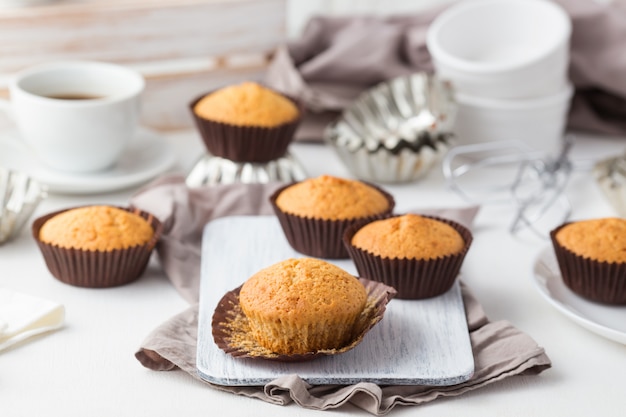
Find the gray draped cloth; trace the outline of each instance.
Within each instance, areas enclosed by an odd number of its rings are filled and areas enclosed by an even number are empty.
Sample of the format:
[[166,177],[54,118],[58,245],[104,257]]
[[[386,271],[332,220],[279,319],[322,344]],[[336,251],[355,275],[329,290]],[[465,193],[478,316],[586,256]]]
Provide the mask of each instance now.
[[[433,72],[431,58],[426,45],[426,35],[429,25],[446,6],[412,15],[382,17],[368,16],[344,17],[315,17],[308,22],[301,37],[278,50],[271,63],[264,81],[267,85],[301,99],[308,111],[296,135],[297,140],[322,140],[324,127],[331,121],[364,90],[384,80],[420,71]],[[569,76],[576,89],[568,119],[568,128],[605,134],[626,135],[626,14],[626,2],[619,0],[606,4],[589,0],[556,0],[566,11],[572,20],[573,29],[570,47],[570,61]]]
[[[181,369],[211,387],[236,394],[257,398],[274,404],[283,405],[293,401],[303,407],[322,410],[336,408],[346,403],[351,403],[375,415],[384,415],[397,405],[417,405],[447,396],[456,396],[515,375],[536,374],[550,367],[551,363],[544,351],[534,340],[505,321],[491,322],[467,286],[461,285],[475,363],[475,373],[467,382],[451,386],[383,386],[364,382],[348,386],[330,385],[311,386],[296,375],[285,375],[262,387],[219,386],[201,380],[197,374],[196,357],[200,271],[200,247],[204,225],[213,219],[231,215],[262,215],[273,214],[267,198],[280,184],[237,184],[188,189],[181,176],[170,176],[159,179],[138,192],[131,200],[131,204],[156,215],[164,224],[164,232],[157,249],[159,260],[167,276],[178,291],[190,304],[189,308],[164,323],[147,336],[135,356],[148,369],[164,371]],[[453,219],[470,227],[478,207],[459,209],[420,211],[424,214],[434,214]]]

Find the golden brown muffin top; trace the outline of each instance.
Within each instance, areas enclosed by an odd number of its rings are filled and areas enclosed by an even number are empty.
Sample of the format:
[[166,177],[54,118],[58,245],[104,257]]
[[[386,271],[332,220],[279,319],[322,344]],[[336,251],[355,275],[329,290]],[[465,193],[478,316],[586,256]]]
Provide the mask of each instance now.
[[292,101],[278,93],[253,82],[246,82],[222,88],[202,98],[194,107],[195,114],[205,119],[240,126],[250,126],[273,127],[293,121],[298,117],[299,111],[297,107]]
[[389,201],[382,193],[373,187],[359,181],[339,178],[327,175],[305,180],[288,187],[279,194],[276,200],[276,205],[283,211],[289,214],[312,218],[330,220],[340,220],[360,218],[384,213],[389,207]]
[[252,310],[270,320],[288,319],[292,323],[305,325],[347,311],[360,313],[364,308],[368,297],[365,288],[359,280],[341,268],[322,260],[311,258],[293,258],[279,262],[259,271],[246,281],[240,290],[240,304],[245,314]]
[[595,219],[573,222],[563,227],[557,231],[555,236],[558,243],[567,249],[580,256],[596,260],[617,263],[621,263],[626,262],[626,220],[619,218],[601,218]]
[[451,226],[441,221],[413,214],[406,214],[372,222],[359,229],[351,241],[352,245],[360,249],[381,257],[395,259],[433,259],[458,253],[464,248],[465,244],[462,235]]
[[40,241],[66,248],[72,248],[84,250],[110,251],[116,249],[123,249],[147,243],[152,237],[154,232],[150,224],[139,215],[112,206],[88,206],[65,211],[47,220],[40,229],[39,235]]

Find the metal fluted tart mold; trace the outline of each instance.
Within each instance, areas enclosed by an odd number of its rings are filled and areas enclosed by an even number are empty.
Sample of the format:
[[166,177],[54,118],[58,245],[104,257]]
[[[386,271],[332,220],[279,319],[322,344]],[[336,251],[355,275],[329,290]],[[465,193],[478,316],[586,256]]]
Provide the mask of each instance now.
[[330,143],[351,172],[361,179],[378,182],[396,183],[413,181],[423,176],[438,162],[450,147],[453,140],[453,128],[456,117],[457,107],[452,86],[447,82],[425,73],[418,73],[407,76],[400,77],[381,83],[360,95],[351,106],[344,110],[339,118],[327,127],[324,134],[325,140]]
[[39,204],[47,195],[46,188],[41,184],[24,173],[3,168],[0,168],[0,200],[2,204],[0,207],[0,245],[10,240],[18,235]]
[[249,184],[275,182],[291,182],[304,180],[307,176],[304,167],[288,152],[280,158],[270,161],[261,163],[257,162],[235,162],[228,159],[208,154],[202,156],[186,176],[186,185],[190,187],[197,187],[221,184],[245,183]]
[[602,160],[596,163],[593,171],[596,182],[610,204],[621,217],[626,216],[626,155],[619,155]]

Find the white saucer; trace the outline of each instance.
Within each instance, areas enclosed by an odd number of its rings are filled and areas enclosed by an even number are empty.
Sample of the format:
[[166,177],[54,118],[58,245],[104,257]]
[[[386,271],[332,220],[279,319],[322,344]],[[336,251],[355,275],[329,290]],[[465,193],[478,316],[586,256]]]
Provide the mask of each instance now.
[[158,134],[145,128],[141,128],[125,152],[115,166],[105,171],[94,173],[82,174],[68,173],[49,169],[37,161],[20,138],[16,131],[6,132],[0,136],[0,166],[26,173],[38,181],[48,186],[49,192],[71,194],[90,194],[108,192],[128,188],[146,182],[171,167],[175,161],[175,153],[170,144]]
[[573,293],[563,282],[555,255],[552,248],[548,247],[539,254],[534,265],[533,281],[542,296],[559,311],[575,322],[591,331],[611,340],[626,344],[626,306],[612,306],[591,302]]

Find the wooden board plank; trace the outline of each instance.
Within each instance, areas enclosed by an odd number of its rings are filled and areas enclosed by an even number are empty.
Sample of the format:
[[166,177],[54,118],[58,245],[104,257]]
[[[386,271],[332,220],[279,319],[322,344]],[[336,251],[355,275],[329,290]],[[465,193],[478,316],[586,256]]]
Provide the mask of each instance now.
[[105,1],[89,2],[84,5],[33,8],[16,12],[4,11],[0,13],[0,73],[9,73],[40,62],[61,59],[93,59],[121,63],[143,63],[187,59],[191,57],[221,57],[235,54],[268,53],[284,40],[286,31],[285,0],[242,1],[178,2],[167,1],[153,2],[131,0],[122,4],[106,5]]
[[[362,381],[398,385],[449,385],[463,382],[472,376],[474,365],[463,303],[458,283],[444,295],[426,300],[393,300],[388,304],[384,319],[374,327],[357,347],[343,354],[300,363],[283,363],[270,361],[236,359],[227,355],[215,345],[211,332],[211,321],[214,309],[224,293],[237,287],[256,271],[284,259],[303,256],[290,247],[275,216],[238,216],[214,220],[205,227],[203,239],[197,365],[200,375],[210,382],[222,385],[263,385],[282,375],[297,374],[311,384],[350,384]],[[351,273],[356,274],[354,266],[350,260],[331,261]]]

